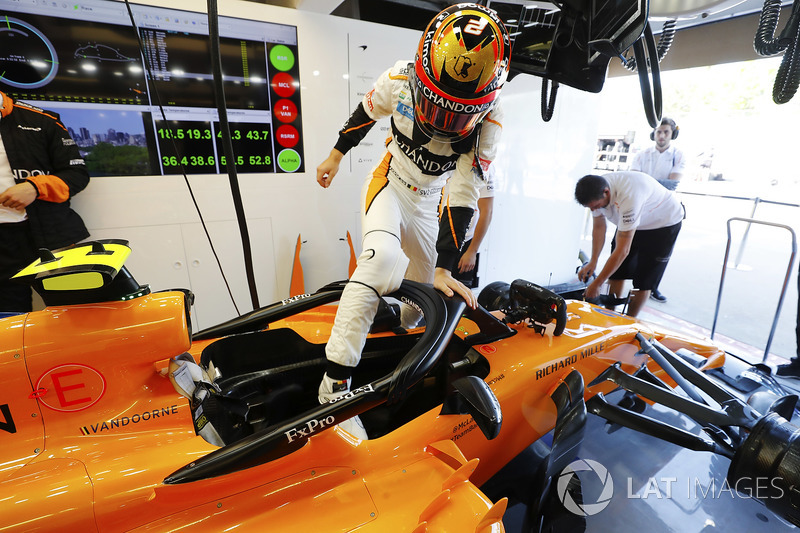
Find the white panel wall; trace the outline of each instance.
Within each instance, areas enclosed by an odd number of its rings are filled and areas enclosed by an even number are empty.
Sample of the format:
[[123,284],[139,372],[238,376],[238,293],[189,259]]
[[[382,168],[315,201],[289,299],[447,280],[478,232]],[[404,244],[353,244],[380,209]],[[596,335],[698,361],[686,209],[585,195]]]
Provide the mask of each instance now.
[[585,210],[574,201],[574,187],[577,180],[591,171],[596,141],[599,96],[563,86],[559,90],[552,120],[547,122],[542,121],[540,109],[541,78],[519,74],[504,88],[502,96],[505,113],[503,140],[496,161],[499,183],[492,223],[481,258],[481,285],[499,280],[508,282],[521,278],[543,285],[557,284],[575,280],[579,240]]
[[[240,174],[239,178],[251,239],[261,306],[288,296],[293,256],[298,235],[303,238],[301,253],[306,291],[311,292],[332,281],[347,278],[349,251],[345,238],[348,231],[353,235],[357,254],[360,248],[358,200],[362,180],[381,156],[390,124],[380,122],[344,163],[332,186],[325,191],[315,183],[315,167],[327,156],[336,139],[336,133],[376,77],[398,59],[413,58],[419,32],[271,6],[230,0],[220,3],[220,15],[256,19],[294,25],[298,27],[302,114],[306,172],[294,174]],[[495,217],[482,253],[481,278],[483,284],[497,280],[510,281],[519,277],[543,284],[573,280],[584,211],[571,199],[575,181],[590,169],[596,134],[597,96],[562,87],[552,122],[544,123],[539,116],[540,79],[521,75],[507,85],[503,96],[507,117],[497,167],[501,182],[496,202]],[[130,240],[133,248],[129,268],[140,283],[149,283],[154,290],[187,286],[196,294],[194,328],[204,328],[236,315],[182,176],[98,177],[73,202],[96,238],[116,237]],[[251,306],[227,175],[189,176],[189,181],[219,256],[240,313],[250,311]],[[199,8],[197,1],[175,0],[169,7],[190,10]]]

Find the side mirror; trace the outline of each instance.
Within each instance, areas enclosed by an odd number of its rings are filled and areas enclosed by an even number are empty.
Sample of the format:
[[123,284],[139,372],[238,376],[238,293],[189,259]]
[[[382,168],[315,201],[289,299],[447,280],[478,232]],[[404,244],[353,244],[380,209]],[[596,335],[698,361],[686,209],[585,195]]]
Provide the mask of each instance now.
[[499,402],[489,386],[481,379],[475,376],[465,376],[452,381],[453,391],[444,402],[441,414],[469,414],[487,439],[491,440],[498,436],[502,423],[502,414]]

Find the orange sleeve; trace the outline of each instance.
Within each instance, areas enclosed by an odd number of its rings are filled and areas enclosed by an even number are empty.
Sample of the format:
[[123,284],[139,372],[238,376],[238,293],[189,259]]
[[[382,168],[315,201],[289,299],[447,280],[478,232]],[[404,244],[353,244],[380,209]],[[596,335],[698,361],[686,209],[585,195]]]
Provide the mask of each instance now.
[[66,201],[70,198],[69,186],[61,179],[53,175],[37,175],[27,179],[33,183],[39,192],[37,199],[57,203],[62,203]]

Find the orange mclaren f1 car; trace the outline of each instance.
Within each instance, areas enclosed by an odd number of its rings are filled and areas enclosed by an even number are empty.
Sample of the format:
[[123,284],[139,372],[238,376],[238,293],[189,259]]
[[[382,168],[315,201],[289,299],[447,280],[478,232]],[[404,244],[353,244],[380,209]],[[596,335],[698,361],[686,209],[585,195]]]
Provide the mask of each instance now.
[[[130,251],[126,241],[104,240],[49,252],[16,276],[39,291],[47,308],[0,319],[0,363],[3,394],[0,407],[0,528],[4,531],[171,531],[197,527],[209,531],[502,532],[506,499],[491,500],[478,488],[527,447],[549,433],[553,438],[532,486],[539,506],[551,491],[551,479],[572,460],[583,436],[587,412],[693,449],[710,451],[731,458],[730,479],[770,475],[786,495],[764,499],[775,512],[796,521],[798,430],[787,421],[792,399],[782,398],[762,414],[708,379],[702,371],[722,364],[725,353],[711,343],[665,332],[583,301],[570,301],[524,280],[492,284],[481,293],[477,310],[468,309],[460,298],[446,298],[429,286],[407,281],[383,301],[347,395],[320,406],[316,391],[325,367],[324,348],[344,283],[331,284],[312,294],[285,300],[192,335],[190,318],[191,294],[185,291],[152,292],[136,282],[123,264]],[[636,396],[674,408],[704,425],[705,433],[697,436],[606,400],[603,395],[621,387]],[[423,325],[409,331],[399,326],[398,307],[412,305],[423,315]],[[358,414],[370,438],[359,441],[336,424]]]

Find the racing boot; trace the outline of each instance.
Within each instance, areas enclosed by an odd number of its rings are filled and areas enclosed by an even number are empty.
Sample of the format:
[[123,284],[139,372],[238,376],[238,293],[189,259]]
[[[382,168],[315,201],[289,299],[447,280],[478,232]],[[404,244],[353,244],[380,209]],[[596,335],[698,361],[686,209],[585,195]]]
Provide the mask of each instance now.
[[[344,380],[334,380],[325,374],[320,385],[318,393],[318,399],[321,404],[329,403],[329,401],[347,394],[350,390],[350,379]],[[360,440],[367,440],[368,436],[360,419],[357,415],[340,423],[339,427]]]

